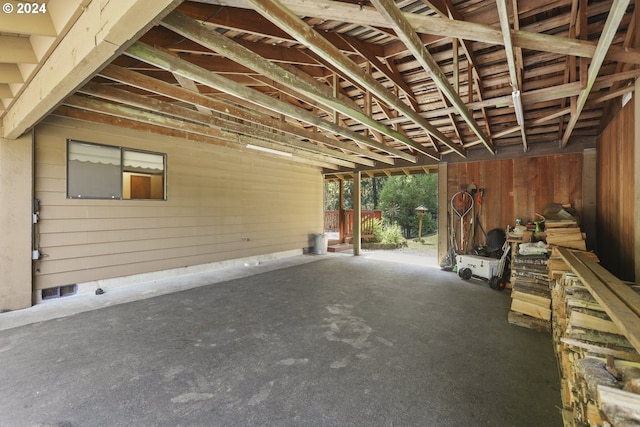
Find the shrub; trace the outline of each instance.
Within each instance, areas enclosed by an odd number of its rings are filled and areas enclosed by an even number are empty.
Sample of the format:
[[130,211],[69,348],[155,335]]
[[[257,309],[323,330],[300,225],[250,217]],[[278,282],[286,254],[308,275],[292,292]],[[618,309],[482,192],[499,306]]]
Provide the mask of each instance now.
[[402,232],[401,227],[396,223],[388,225],[384,224],[382,220],[377,220],[374,224],[374,235],[377,242],[385,244],[401,244],[405,242]]

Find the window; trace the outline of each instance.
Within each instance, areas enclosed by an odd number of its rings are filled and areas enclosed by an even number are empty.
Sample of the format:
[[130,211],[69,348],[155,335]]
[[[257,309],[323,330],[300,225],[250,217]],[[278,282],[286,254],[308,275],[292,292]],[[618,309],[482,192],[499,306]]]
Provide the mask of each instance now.
[[150,199],[165,200],[165,174],[166,154],[147,152],[118,147],[108,146],[72,140],[68,140],[67,149],[67,198],[76,198],[109,199]]

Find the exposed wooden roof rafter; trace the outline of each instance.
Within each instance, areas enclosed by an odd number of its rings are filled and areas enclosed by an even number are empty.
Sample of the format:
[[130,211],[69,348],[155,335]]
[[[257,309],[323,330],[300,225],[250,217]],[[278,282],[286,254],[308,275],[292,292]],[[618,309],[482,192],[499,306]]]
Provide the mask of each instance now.
[[570,136],[574,129],[590,94],[604,60],[615,36],[619,25],[625,13],[630,0],[613,0],[613,2],[604,27],[600,36],[598,44],[588,69],[588,79],[585,87],[578,97],[576,103],[575,112],[572,113],[564,135],[562,139],[562,148],[568,144]]
[[[518,109],[522,110],[523,106],[520,97],[520,85],[516,62],[516,56],[511,39],[511,26],[509,22],[509,16],[507,8],[507,0],[496,0],[497,7],[504,41],[505,50],[507,61],[512,90],[514,95],[514,112]],[[522,112],[521,123],[518,123],[520,127],[524,151],[528,151],[528,146],[526,136],[524,118],[524,112]],[[518,19],[514,10],[514,20]]]
[[273,98],[252,89],[236,83],[231,80],[207,71],[186,61],[174,57],[168,53],[138,42],[128,48],[125,54],[163,69],[181,74],[183,76],[215,88],[229,94],[279,113],[308,123],[372,147],[409,161],[415,161],[415,157],[405,152],[398,150],[364,137],[355,132],[328,121],[322,119],[302,109],[282,101]]
[[[470,86],[469,92],[470,102],[472,102],[473,92],[472,94],[471,87],[475,89],[478,100],[483,101],[485,97],[484,90],[484,84],[478,70],[478,62],[471,41],[464,39],[460,39],[456,37],[452,39],[452,53],[454,53],[454,81],[453,86],[457,93],[459,90],[459,75],[457,67],[459,66],[457,53],[458,49],[458,42],[460,44],[468,63],[468,72],[472,77],[467,84]],[[453,4],[451,0],[421,0],[443,18],[464,21],[466,20]],[[489,139],[492,140],[492,135],[490,121],[485,106],[479,109],[485,122],[485,128]]]
[[486,148],[492,153],[495,151],[490,140],[484,133],[458,94],[453,88],[435,60],[424,46],[411,26],[393,1],[389,0],[372,0],[378,10],[386,19],[392,23],[392,27],[403,42],[425,70],[427,70],[438,87],[452,104],[478,137],[482,140]]
[[[53,111],[60,115],[211,143],[218,137],[221,145],[249,152],[241,142],[243,138],[261,146],[290,152],[293,161],[350,174],[354,168],[374,171],[391,166],[395,174],[444,161],[450,162],[517,156],[518,147],[523,148],[522,157],[555,150],[572,152],[592,144],[640,75],[640,59],[637,2],[629,0],[493,0],[497,3],[473,0],[131,0],[132,6],[122,9],[87,0],[48,3],[48,15],[38,18],[51,21],[55,31],[25,21],[24,27],[0,20],[0,64],[0,112],[4,136],[13,139]],[[514,96],[518,90],[527,119],[513,114]]]
[[263,75],[297,91],[312,99],[346,115],[368,127],[400,142],[424,154],[430,154],[429,150],[417,144],[405,136],[389,128],[366,114],[334,96],[330,87],[321,84],[310,79],[306,79],[263,58],[253,52],[222,35],[214,31],[209,30],[191,18],[179,12],[173,12],[162,21],[162,25],[181,35],[220,53],[247,67],[259,72]]
[[181,118],[204,125],[218,128],[223,131],[233,132],[263,141],[254,144],[268,148],[283,149],[280,147],[287,147],[292,150],[302,150],[326,156],[330,156],[336,159],[336,164],[355,167],[356,163],[370,166],[374,165],[373,161],[337,151],[296,139],[282,133],[278,133],[253,126],[236,122],[220,117],[214,117],[209,109],[204,112],[194,111],[187,108],[160,101],[120,89],[97,84],[89,83],[79,91],[85,94],[141,109]]
[[[299,42],[304,44],[318,55],[322,56],[329,62],[370,91],[377,97],[386,102],[436,138],[448,147],[464,157],[466,155],[464,149],[444,135],[434,126],[425,121],[421,116],[411,109],[399,99],[391,94],[387,89],[365,72],[312,28],[286,8],[277,0],[267,3],[256,0],[248,0],[258,12],[295,37]],[[425,153],[423,148],[420,152],[429,155],[429,152]]]
[[[231,147],[236,148],[233,144],[243,147],[250,145],[266,148],[291,155],[292,160],[299,158],[320,162],[326,167],[335,169],[338,165],[352,168],[356,165],[352,162],[344,161],[324,155],[272,142],[253,136],[248,133],[238,133],[189,121],[182,120],[178,118],[159,114],[161,112],[148,109],[139,109],[120,104],[116,104],[92,98],[75,95],[64,100],[66,106],[94,112],[161,127],[180,130],[185,132],[213,138],[231,143]],[[196,115],[204,116],[203,114],[193,111],[191,116]]]
[[393,165],[394,161],[387,156],[373,152],[318,133],[270,117],[253,110],[248,109],[183,88],[173,85],[133,71],[112,65],[110,65],[101,71],[100,75],[111,80],[149,92],[202,108],[261,126],[305,140],[306,139],[339,149],[344,152],[351,153],[380,162]]
[[[378,13],[375,8],[337,1],[329,0],[315,0],[311,3],[305,0],[279,0],[283,5],[300,16],[316,16],[328,20],[333,20],[384,28],[391,28],[391,24]],[[457,38],[496,45],[503,45],[504,41],[501,32],[490,25],[481,24],[453,19],[446,19],[442,18],[403,12],[403,14],[417,33],[434,35],[442,37],[450,37],[454,33]],[[519,30],[512,30],[512,41],[515,46],[526,49],[580,57],[592,58],[597,44],[590,41],[572,40],[564,37]],[[613,45],[607,55],[607,59],[622,62],[640,64],[640,49],[626,49]],[[233,4],[239,7],[248,7],[249,1],[207,0],[211,4]]]

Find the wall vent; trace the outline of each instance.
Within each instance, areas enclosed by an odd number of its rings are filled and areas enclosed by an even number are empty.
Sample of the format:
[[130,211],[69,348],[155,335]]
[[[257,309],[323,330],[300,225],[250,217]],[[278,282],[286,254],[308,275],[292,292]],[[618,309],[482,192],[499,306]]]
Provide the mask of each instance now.
[[63,286],[44,289],[41,290],[41,294],[42,300],[52,299],[76,294],[78,289],[77,284],[72,284],[70,285],[65,285]]

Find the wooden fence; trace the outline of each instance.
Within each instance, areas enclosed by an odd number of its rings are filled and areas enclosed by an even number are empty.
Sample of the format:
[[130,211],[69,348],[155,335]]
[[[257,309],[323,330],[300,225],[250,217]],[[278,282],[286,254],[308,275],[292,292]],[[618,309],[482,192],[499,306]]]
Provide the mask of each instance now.
[[[374,233],[374,221],[382,219],[382,210],[363,210],[361,213],[361,236],[372,236]],[[324,230],[327,232],[340,232],[340,211],[336,210],[331,211],[325,211],[324,220]],[[343,220],[345,237],[349,237],[353,236],[353,210],[343,210],[344,215]]]

